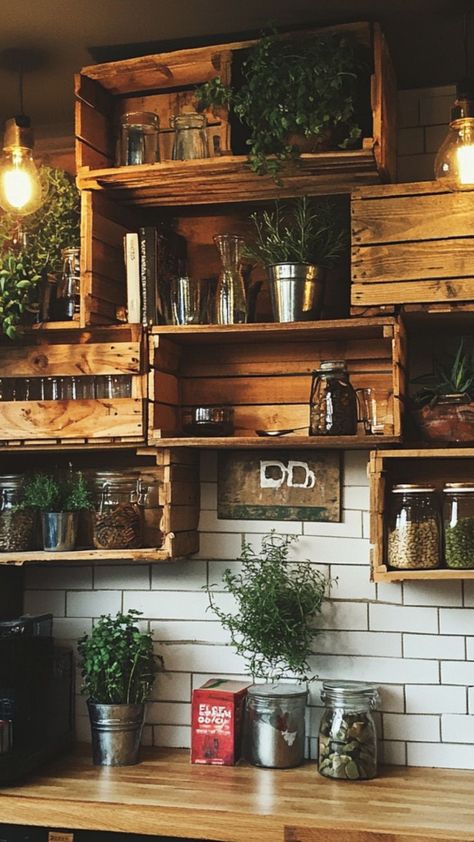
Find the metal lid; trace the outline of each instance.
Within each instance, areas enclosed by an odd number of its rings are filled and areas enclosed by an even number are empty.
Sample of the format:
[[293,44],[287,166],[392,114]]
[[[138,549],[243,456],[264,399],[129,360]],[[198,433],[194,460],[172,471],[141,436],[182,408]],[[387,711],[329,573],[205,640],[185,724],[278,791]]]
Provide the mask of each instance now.
[[266,683],[253,685],[248,688],[248,694],[255,698],[267,699],[271,697],[286,698],[303,697],[307,697],[307,689],[300,685],[287,683],[277,684]]
[[321,361],[319,371],[329,371],[335,369],[346,369],[346,360],[334,360],[332,361]]
[[445,483],[443,490],[447,493],[466,492],[474,492],[474,482],[466,482],[464,483]]
[[322,686],[321,697],[323,701],[338,703],[342,705],[350,703],[356,704],[365,703],[373,708],[378,701],[378,686],[371,683],[358,681],[344,680],[324,680]]
[[405,493],[431,493],[436,491],[435,487],[426,485],[410,484],[397,484],[392,487],[392,493],[400,494]]

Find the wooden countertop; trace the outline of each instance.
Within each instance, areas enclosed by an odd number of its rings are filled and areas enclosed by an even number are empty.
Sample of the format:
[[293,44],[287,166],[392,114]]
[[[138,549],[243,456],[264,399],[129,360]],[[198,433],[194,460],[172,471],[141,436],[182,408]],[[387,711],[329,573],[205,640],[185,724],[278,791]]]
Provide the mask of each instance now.
[[228,767],[190,766],[188,751],[143,749],[143,761],[136,766],[115,768],[93,767],[88,749],[57,760],[21,786],[1,788],[0,793],[0,822],[66,828],[114,831],[236,842],[360,842],[420,842],[474,840],[474,772],[418,768],[390,767],[383,769],[379,778],[369,782],[332,781],[318,775],[314,762],[292,770],[269,770],[246,766]]

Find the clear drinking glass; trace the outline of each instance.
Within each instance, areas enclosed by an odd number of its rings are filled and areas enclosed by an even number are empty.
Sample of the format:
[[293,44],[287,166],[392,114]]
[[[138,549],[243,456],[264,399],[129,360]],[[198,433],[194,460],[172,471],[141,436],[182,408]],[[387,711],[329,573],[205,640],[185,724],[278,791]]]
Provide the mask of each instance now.
[[80,376],[76,378],[76,398],[82,400],[94,399],[95,395],[94,380],[96,379],[92,376],[86,376]]
[[60,379],[60,394],[62,400],[76,400],[77,396],[77,378],[73,377],[64,377]]
[[131,377],[127,375],[119,375],[115,376],[112,376],[112,398],[127,398],[131,397]]
[[110,399],[114,397],[113,390],[113,380],[112,375],[102,375],[100,376],[96,376],[94,380],[95,392],[95,397],[98,399]]
[[160,160],[158,139],[159,135],[159,119],[157,115],[151,112],[130,112],[123,115],[121,119],[121,126],[118,161],[118,165],[152,164]]
[[201,283],[199,279],[190,278],[186,276],[172,278],[170,289],[172,323],[176,325],[197,324],[201,324]]
[[59,378],[55,377],[48,377],[42,378],[44,385],[44,391],[43,400],[59,400],[61,396],[60,393],[60,383]]
[[187,112],[170,118],[170,124],[175,132],[172,154],[172,160],[189,160],[200,159],[209,157],[208,144],[206,130],[206,116],[195,112]]
[[379,435],[384,433],[384,419],[381,413],[381,405],[377,401],[374,388],[357,388],[356,392],[359,410],[359,416],[358,421],[363,424],[365,434],[369,435],[374,434]]
[[218,249],[223,264],[219,275],[216,293],[215,316],[215,322],[222,325],[227,324],[238,324],[247,322],[247,308],[244,281],[240,266],[241,256],[244,241],[241,237],[230,234],[214,235],[214,241]]

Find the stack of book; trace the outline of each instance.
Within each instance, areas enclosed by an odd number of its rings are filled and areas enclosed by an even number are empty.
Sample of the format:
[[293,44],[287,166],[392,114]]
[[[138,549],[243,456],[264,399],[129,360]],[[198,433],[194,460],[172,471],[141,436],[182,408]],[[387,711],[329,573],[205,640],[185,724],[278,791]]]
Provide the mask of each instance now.
[[171,323],[170,308],[170,285],[172,277],[178,277],[186,272],[186,240],[168,226],[161,225],[140,227],[137,232],[127,233],[124,238],[124,252],[126,272],[128,323],[140,323],[145,326]]

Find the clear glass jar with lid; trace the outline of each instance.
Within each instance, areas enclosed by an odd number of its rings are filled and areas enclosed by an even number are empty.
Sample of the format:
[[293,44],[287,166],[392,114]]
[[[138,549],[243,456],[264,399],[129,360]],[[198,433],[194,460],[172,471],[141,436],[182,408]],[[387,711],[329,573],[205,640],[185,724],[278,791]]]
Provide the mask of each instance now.
[[378,689],[375,685],[363,682],[351,681],[324,681],[320,697],[326,706],[321,719],[319,735],[319,750],[318,769],[321,774],[331,778],[357,780],[364,780],[377,777],[377,735],[372,713],[379,700]]
[[126,475],[122,477],[112,474],[100,484],[96,482],[97,492],[95,502],[95,509],[92,520],[92,537],[94,547],[98,549],[132,549],[141,547],[143,527],[142,520],[142,513],[136,479]]
[[469,481],[464,483],[446,483],[443,490],[444,551],[445,565],[449,568],[466,569],[474,568],[474,483]]
[[429,485],[411,484],[399,484],[392,487],[387,530],[387,558],[389,567],[397,569],[407,569],[420,570],[436,568],[440,566],[442,560],[441,533],[441,521],[435,487]]
[[207,139],[206,128],[207,123],[205,115],[195,112],[184,112],[170,118],[170,124],[174,131],[174,139],[172,151],[172,160],[192,160],[205,158],[209,157],[208,143]]
[[319,369],[313,372],[310,395],[310,435],[316,436],[321,435],[335,436],[346,435],[355,435],[357,431],[357,420],[358,414],[356,393],[349,381],[345,360],[340,360],[321,362]]
[[0,480],[0,552],[26,551],[34,548],[35,529],[37,522],[37,518],[35,510],[31,508],[22,508],[21,503],[21,491],[23,480],[22,475],[1,475]]

